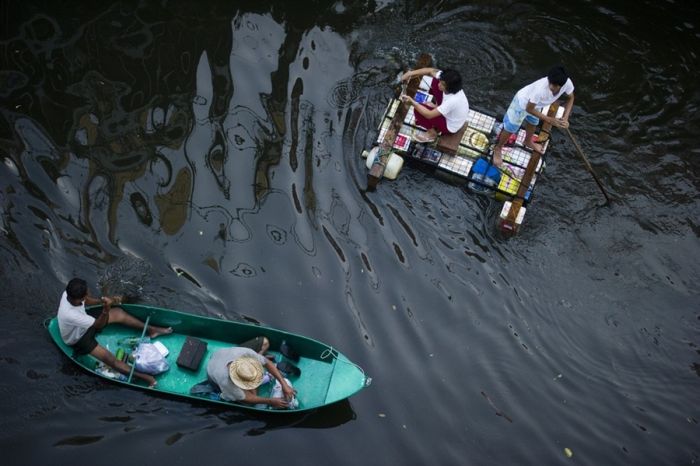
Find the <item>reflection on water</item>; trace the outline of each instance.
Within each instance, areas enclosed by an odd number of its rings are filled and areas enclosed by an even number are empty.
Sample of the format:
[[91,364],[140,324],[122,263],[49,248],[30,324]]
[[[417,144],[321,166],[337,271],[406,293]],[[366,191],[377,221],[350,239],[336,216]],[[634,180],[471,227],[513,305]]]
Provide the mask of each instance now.
[[204,412],[202,416],[208,417],[215,416],[228,425],[240,423],[252,419],[263,424],[246,431],[247,435],[255,436],[290,427],[322,429],[336,427],[355,419],[356,415],[348,401],[344,400],[319,410],[308,413],[283,416],[257,413],[250,415],[233,412],[229,409],[217,407]]
[[[697,460],[698,321],[697,292],[690,277],[698,276],[698,164],[693,156],[699,128],[696,76],[699,33],[694,8],[670,2],[557,4],[505,2],[376,2],[209,4],[86,4],[71,12],[55,2],[0,3],[4,27],[0,37],[0,274],[7,286],[2,303],[3,446],[12,445],[9,464],[35,464],[49,456],[58,463],[94,461],[199,460],[270,464],[291,459],[314,463],[429,464],[545,464],[573,460],[586,464],[686,464]],[[52,314],[64,283],[75,274],[86,277],[96,292],[120,293],[149,304],[283,328],[331,343],[367,370],[374,384],[350,400],[304,416],[262,416],[115,387],[80,371],[54,349],[39,322]],[[565,137],[558,133],[521,235],[507,242],[494,235],[499,205],[409,167],[374,193],[364,192],[365,168],[358,154],[373,141],[396,75],[427,50],[439,65],[461,70],[472,107],[500,116],[516,90],[540,76],[555,62],[564,62],[578,87],[571,129],[616,202],[602,209],[596,187]]]

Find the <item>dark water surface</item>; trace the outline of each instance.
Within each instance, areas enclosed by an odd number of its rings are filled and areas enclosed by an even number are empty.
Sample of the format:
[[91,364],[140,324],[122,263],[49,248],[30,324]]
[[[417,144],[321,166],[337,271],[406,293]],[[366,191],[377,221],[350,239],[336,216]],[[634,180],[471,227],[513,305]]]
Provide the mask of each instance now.
[[[0,276],[4,284],[0,302],[0,450],[3,464],[361,464],[686,465],[700,462],[700,325],[699,92],[700,8],[689,2],[367,2],[119,2],[17,2],[1,1],[0,82]],[[361,365],[375,381],[350,401],[304,416],[261,416],[117,387],[81,371],[56,350],[41,322],[55,312],[62,287],[74,274],[86,277],[96,293],[100,286],[140,295],[142,301],[204,315],[251,319],[331,343]],[[500,116],[517,89],[543,75],[551,64],[564,62],[577,85],[572,130],[616,202],[608,207],[565,134],[559,131],[520,236],[506,241],[494,231],[500,205],[407,167],[396,182],[383,182],[376,193],[365,193],[365,168],[358,154],[370,144],[397,72],[426,50],[440,66],[460,69],[471,106]]]

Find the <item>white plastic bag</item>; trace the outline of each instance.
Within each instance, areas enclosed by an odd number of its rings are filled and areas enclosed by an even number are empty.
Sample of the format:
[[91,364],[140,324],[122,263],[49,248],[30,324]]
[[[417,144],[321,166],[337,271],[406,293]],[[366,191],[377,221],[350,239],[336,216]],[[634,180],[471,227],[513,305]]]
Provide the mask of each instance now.
[[148,374],[155,375],[165,372],[169,369],[169,364],[155,345],[151,343],[141,342],[133,353],[135,364],[135,370]]
[[[275,384],[272,388],[270,398],[284,398],[284,394],[280,382],[277,380],[275,380]],[[292,400],[288,402],[288,409],[295,409],[299,407],[299,403],[295,395]],[[284,378],[288,385],[293,388],[291,382],[286,378]]]

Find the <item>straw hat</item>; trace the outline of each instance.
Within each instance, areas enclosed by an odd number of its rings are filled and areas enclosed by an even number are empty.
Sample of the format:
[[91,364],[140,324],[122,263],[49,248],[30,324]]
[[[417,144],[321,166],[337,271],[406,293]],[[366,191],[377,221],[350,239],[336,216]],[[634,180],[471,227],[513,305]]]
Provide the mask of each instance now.
[[245,390],[255,389],[261,384],[263,376],[263,366],[257,359],[251,356],[242,356],[229,364],[229,376],[232,382],[237,386]]

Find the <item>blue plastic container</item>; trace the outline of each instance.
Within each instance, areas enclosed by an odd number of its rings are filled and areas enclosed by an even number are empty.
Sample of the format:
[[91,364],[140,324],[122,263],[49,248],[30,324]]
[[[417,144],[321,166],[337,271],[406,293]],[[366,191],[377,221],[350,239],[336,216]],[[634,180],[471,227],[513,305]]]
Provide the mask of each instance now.
[[469,176],[470,181],[468,182],[467,186],[472,192],[483,194],[493,194],[500,182],[501,174],[499,170],[488,162],[485,158],[479,158],[473,166]]

